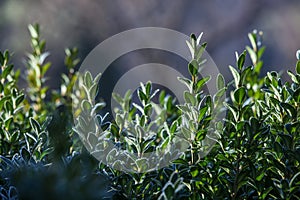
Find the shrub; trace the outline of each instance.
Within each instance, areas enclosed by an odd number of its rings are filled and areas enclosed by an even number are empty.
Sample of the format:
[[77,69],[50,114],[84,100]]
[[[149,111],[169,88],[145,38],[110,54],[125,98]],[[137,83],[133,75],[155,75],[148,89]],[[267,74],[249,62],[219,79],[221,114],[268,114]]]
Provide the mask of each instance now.
[[[49,91],[46,85],[46,73],[51,64],[46,62],[45,42],[41,40],[38,25],[29,25],[33,52],[28,56],[26,70],[28,90],[24,91],[18,87],[19,72],[9,63],[10,55],[8,51],[0,53],[1,72],[0,77],[0,194],[2,199],[101,199],[105,198],[124,199],[299,199],[300,191],[300,52],[297,52],[296,72],[287,71],[292,81],[284,82],[278,72],[269,72],[263,77],[260,72],[263,65],[262,56],[266,49],[261,45],[262,33],[255,31],[248,34],[251,46],[246,46],[246,50],[240,54],[236,54],[236,66],[228,66],[234,79],[227,84],[220,73],[216,84],[218,92],[212,96],[202,92],[210,77],[201,77],[198,69],[202,67],[200,54],[206,47],[206,43],[200,44],[200,40],[192,33],[189,44],[193,59],[188,66],[190,78],[182,77],[178,80],[187,86],[184,96],[185,104],[175,107],[175,99],[164,92],[153,91],[151,82],[142,84],[137,92],[140,104],[132,103],[132,92],[128,91],[124,97],[117,94],[112,95],[120,106],[116,111],[116,120],[109,122],[97,112],[105,105],[102,101],[94,103],[100,76],[94,77],[88,72],[82,75],[76,72],[75,68],[79,61],[77,57],[77,49],[67,49],[65,63],[68,72],[62,75],[61,89]],[[136,153],[137,157],[131,161],[137,172],[116,170],[117,166],[123,164],[118,161],[109,166],[99,162],[88,153],[102,155],[102,159],[110,160],[110,156],[119,156],[113,152],[100,151],[110,142],[128,152]],[[165,151],[174,143],[187,145],[188,149],[177,159],[165,167],[144,173],[144,168],[155,168],[155,160],[143,160],[143,153]],[[206,157],[201,154],[207,147],[203,140],[209,135],[217,142]],[[227,111],[223,123],[214,121],[217,111],[225,111],[225,107]],[[76,123],[73,124],[71,101],[79,108],[75,111]],[[248,54],[252,63],[249,67],[244,65]],[[154,105],[153,100],[154,95],[159,95],[159,103]],[[150,116],[152,112],[157,112],[157,118],[151,121]],[[162,158],[174,156],[166,153],[159,154]],[[216,131],[212,133],[209,124],[213,124]],[[147,139],[140,136],[145,132],[149,133]],[[224,99],[225,92],[229,94],[228,98]],[[175,139],[181,132],[183,137]],[[95,123],[95,119],[99,122],[100,127]],[[74,86],[78,90],[73,94]],[[122,156],[128,156],[125,152]]]

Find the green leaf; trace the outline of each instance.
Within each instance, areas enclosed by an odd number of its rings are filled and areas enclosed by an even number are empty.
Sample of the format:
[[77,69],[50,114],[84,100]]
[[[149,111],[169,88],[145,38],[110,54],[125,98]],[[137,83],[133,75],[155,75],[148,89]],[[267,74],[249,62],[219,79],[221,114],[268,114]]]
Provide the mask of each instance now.
[[[166,97],[166,92],[163,90],[162,90],[159,95],[159,102],[162,106],[163,105],[165,97]],[[179,81],[179,76],[178,79]]]
[[237,175],[237,180],[238,184],[237,189],[238,191],[240,187],[241,188],[244,184],[245,185],[247,181],[247,176],[249,175],[247,171],[242,171],[238,174]]
[[191,54],[192,58],[194,58],[194,49],[189,41],[186,41],[186,43],[188,47]]
[[199,122],[202,120],[208,109],[208,106],[204,106],[204,107],[200,109],[198,119]]
[[98,91],[98,83],[93,83],[89,90],[89,93],[92,99],[93,101],[96,96]]
[[251,66],[246,67],[244,70],[243,70],[241,74],[241,78],[240,83],[241,81],[242,85],[247,84],[245,81],[245,80],[248,75],[253,69],[253,67]]
[[217,86],[217,89],[220,90],[224,88],[225,86],[225,80],[223,76],[221,75],[223,74],[218,74],[216,82]]
[[[195,59],[200,62],[202,56],[204,51],[205,51],[207,44],[208,43],[203,43],[199,49],[197,50],[196,54]],[[201,62],[202,63],[198,65],[200,65],[205,63],[206,62],[205,59]]]
[[148,165],[149,161],[147,158],[139,158],[141,159],[137,159],[135,162],[138,167],[140,171],[148,169]]
[[194,96],[190,93],[188,91],[184,91],[184,98],[186,102],[186,103],[190,103],[192,105],[196,105],[196,100],[195,96]]
[[30,120],[29,118],[31,126],[37,135],[39,135],[40,131],[41,133],[41,128],[39,123],[33,118],[31,116]]
[[173,122],[170,127],[170,133],[175,133],[176,130],[178,126],[178,121],[177,120]]
[[200,43],[201,39],[203,35],[203,32],[201,32],[198,37],[196,43],[198,46]]
[[16,99],[16,106],[20,105],[23,101],[25,99],[25,95],[23,94],[19,95]]
[[260,48],[257,53],[258,59],[261,59],[262,56],[265,51],[266,47],[265,49],[265,46],[264,46]]
[[256,40],[256,35],[253,33],[249,33],[248,36],[249,39],[253,49],[256,50],[257,49]]
[[[293,184],[297,177],[300,176],[300,172],[299,172],[295,174],[290,181],[289,186],[289,187],[293,186]],[[298,183],[299,185],[299,182]]]
[[267,172],[264,171],[260,172],[260,174],[256,176],[256,180],[259,181],[261,181],[265,175],[266,173]]
[[240,105],[243,103],[246,97],[246,91],[244,87],[240,87],[242,88],[239,88],[235,90],[233,96],[234,94],[234,100]]
[[300,59],[300,51],[299,49],[296,53],[296,57],[299,61]]
[[237,108],[225,102],[224,103],[225,107],[229,109],[229,110],[232,114],[236,122],[238,119],[238,112]]
[[188,65],[188,69],[190,74],[193,76],[197,75],[198,71],[198,66],[199,68],[198,63],[195,59],[191,61]]
[[[192,81],[186,78],[178,77],[178,80],[187,86],[187,87],[191,92],[193,85]],[[160,101],[161,103],[161,100]]]
[[112,93],[112,96],[115,101],[121,105],[124,101],[122,97],[117,93]]
[[3,78],[6,78],[8,74],[12,71],[13,67],[13,65],[7,65],[9,66],[5,66],[7,67],[3,70],[2,75]]
[[243,66],[244,66],[245,60],[246,51],[244,51],[239,57],[237,62],[237,66],[239,70],[242,70]]
[[8,61],[10,58],[10,54],[8,50],[5,50],[4,55],[3,53],[4,59],[4,60]]
[[265,199],[269,193],[273,190],[273,187],[268,187],[270,188],[265,189],[261,195],[262,199]]
[[7,101],[6,101],[4,105],[4,107],[6,111],[6,112],[10,113],[8,112],[12,113],[14,109],[13,110],[13,106],[11,102]]
[[300,59],[298,62],[297,60],[296,69],[296,73],[299,74],[300,74]]
[[169,200],[170,198],[171,200],[174,195],[174,193],[175,191],[171,182],[166,182],[168,183],[164,186],[163,191],[164,195],[165,193],[166,199],[167,199]]
[[29,25],[28,27],[31,37],[36,39],[37,38],[39,37],[39,26],[37,25]]
[[94,79],[94,83],[98,83],[102,75],[102,73],[98,73],[95,77]]
[[25,148],[23,147],[20,151],[20,153],[23,159],[27,162],[30,160],[31,156],[30,152]]
[[20,136],[20,130],[16,130],[16,132],[15,130],[11,136],[11,138],[10,142],[15,143],[13,142],[17,142]]
[[93,106],[92,110],[91,111],[91,112],[92,117],[95,113],[96,114],[97,111],[100,110],[106,106],[105,102],[99,102],[94,105]]
[[146,95],[143,91],[139,89],[137,92],[139,98],[141,102],[147,102],[148,99]]
[[91,103],[87,100],[83,100],[81,103],[81,107],[82,111],[84,111],[91,112],[89,111],[93,108],[92,107]]
[[257,60],[257,56],[254,50],[252,49],[248,46],[246,46],[246,50],[247,50],[250,56],[251,60],[253,64],[256,64]]
[[88,90],[92,85],[93,83],[93,79],[91,74],[88,70],[85,74],[84,79],[84,83],[86,87],[87,85]]
[[9,131],[10,127],[10,126],[13,121],[13,117],[12,116],[10,117],[4,121],[4,124],[7,130],[8,129]]
[[[2,93],[4,89],[4,87],[2,83],[0,81],[0,93]],[[1,68],[0,71],[1,72]],[[2,73],[0,73],[0,74],[1,74]]]
[[294,92],[293,97],[295,100],[295,101],[299,103],[300,101],[300,88],[299,88]]
[[205,77],[203,78],[198,81],[196,87],[197,85],[197,90],[200,90],[204,84],[205,85],[211,78],[210,76],[207,77]]
[[90,148],[92,149],[95,148],[98,143],[98,138],[92,133],[88,133],[88,135],[87,139],[89,144],[90,144]]
[[273,147],[275,151],[275,153],[282,153],[283,151],[283,149],[281,145],[279,144],[281,143],[275,142],[273,145]]
[[[4,58],[2,52],[0,51],[0,64],[2,66],[4,64]],[[1,67],[0,67],[1,68]],[[0,70],[1,70],[1,69]]]
[[218,101],[223,100],[225,99],[224,93],[225,95],[226,90],[225,86],[224,88],[217,91],[217,92],[213,97],[213,99],[215,103],[216,104],[221,103]]
[[191,173],[192,177],[195,177],[199,174],[199,170],[196,168],[194,168],[190,170],[190,175]]
[[146,87],[146,95],[150,96],[150,95],[152,91],[152,86],[151,82],[147,82]]
[[152,106],[150,103],[148,104],[144,107],[144,114],[148,116],[150,116],[152,112]]
[[289,115],[291,118],[296,118],[297,112],[297,110],[291,105],[287,103],[281,102],[280,105]]
[[110,131],[114,137],[118,137],[119,135],[119,131],[118,127],[114,124],[111,124],[110,129]]
[[193,32],[190,37],[192,41],[197,41],[197,38],[195,34]]
[[184,160],[186,159],[179,158],[173,161],[174,164],[184,165],[188,166],[188,161]]
[[234,78],[236,88],[240,87],[239,86],[240,79],[240,75],[234,67],[230,66],[229,67],[231,72]]

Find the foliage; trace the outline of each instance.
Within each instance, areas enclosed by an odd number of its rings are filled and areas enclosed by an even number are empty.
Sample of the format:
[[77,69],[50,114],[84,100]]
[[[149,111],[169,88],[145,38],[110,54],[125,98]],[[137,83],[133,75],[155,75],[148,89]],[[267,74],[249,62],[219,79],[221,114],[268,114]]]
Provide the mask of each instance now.
[[[141,85],[137,92],[139,103],[132,102],[133,92],[129,91],[123,97],[118,94],[113,94],[114,99],[120,104],[115,110],[116,117],[114,121],[108,121],[97,112],[106,104],[102,102],[95,102],[100,75],[94,77],[88,72],[82,75],[75,71],[78,62],[77,49],[67,49],[65,62],[67,73],[62,75],[61,89],[50,91],[46,85],[46,73],[51,65],[46,59],[48,55],[45,51],[45,42],[41,40],[38,25],[29,26],[33,51],[28,57],[26,70],[28,87],[27,91],[19,90],[18,83],[20,72],[9,63],[10,55],[8,51],[0,53],[0,173],[0,195],[2,199],[99,199],[107,198],[124,199],[299,199],[300,191],[300,52],[296,52],[297,60],[295,73],[288,70],[291,81],[283,81],[279,73],[269,72],[263,77],[260,72],[263,65],[262,56],[265,50],[262,44],[262,33],[255,31],[248,35],[251,46],[246,46],[246,50],[240,54],[236,53],[236,66],[228,66],[234,80],[226,83],[223,76],[219,73],[216,84],[217,94],[205,95],[204,88],[210,77],[201,77],[199,71],[203,65],[202,54],[206,47],[206,43],[200,44],[201,36],[197,37],[193,33],[187,43],[192,55],[192,59],[187,68],[191,77],[180,77],[179,81],[187,86],[184,96],[185,104],[176,107],[176,99],[162,91],[153,90],[150,82]],[[161,168],[156,168],[162,162],[173,156],[169,151],[174,144],[180,150],[180,144],[188,148],[179,157]],[[124,151],[120,156],[113,151],[104,151],[110,143]],[[125,164],[116,158],[129,156],[128,152],[135,156]],[[98,162],[92,155],[103,160],[116,160],[110,165]],[[214,120],[218,114],[225,112],[225,107],[227,111],[222,122]],[[134,166],[134,171],[116,170],[128,165]],[[143,156],[148,153],[159,155],[160,161],[157,156],[149,160]],[[78,107],[74,110],[76,121],[73,125],[72,103]],[[212,146],[204,139],[209,136],[216,144]],[[252,63],[249,67],[245,65],[248,55]],[[152,99],[159,95],[158,104]],[[211,153],[203,156],[208,147]],[[152,113],[156,113],[156,119],[151,118]],[[226,92],[230,96],[224,99]]]

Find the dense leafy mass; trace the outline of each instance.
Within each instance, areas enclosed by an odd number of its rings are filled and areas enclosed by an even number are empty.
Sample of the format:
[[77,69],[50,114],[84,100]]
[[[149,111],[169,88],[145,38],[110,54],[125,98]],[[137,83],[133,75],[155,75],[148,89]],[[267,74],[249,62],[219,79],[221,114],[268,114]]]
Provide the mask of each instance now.
[[[25,91],[18,86],[20,71],[15,69],[10,62],[10,52],[0,52],[0,199],[278,199],[300,199],[300,52],[297,51],[296,73],[288,71],[291,81],[284,82],[278,72],[268,72],[265,77],[260,74],[263,63],[261,59],[265,49],[261,44],[262,33],[255,31],[249,34],[250,44],[242,54],[236,54],[236,66],[228,66],[234,79],[227,84],[222,75],[218,75],[216,85],[218,92],[212,95],[205,94],[204,87],[211,77],[201,77],[199,71],[203,64],[202,55],[207,43],[200,44],[200,38],[192,35],[188,45],[192,55],[192,59],[187,68],[190,74],[189,78],[180,77],[179,81],[186,85],[187,89],[184,93],[185,105],[176,106],[176,100],[165,92],[153,91],[151,83],[142,84],[137,92],[140,103],[133,103],[131,90],[123,97],[117,94],[112,95],[121,106],[116,110],[116,120],[110,122],[98,114],[98,110],[106,105],[102,102],[94,103],[97,92],[99,76],[94,78],[89,72],[81,76],[75,69],[79,61],[77,57],[77,49],[67,49],[65,61],[67,73],[61,75],[61,89],[50,91],[46,85],[46,73],[52,64],[46,62],[45,41],[41,39],[38,25],[30,26],[32,53],[28,54],[26,65],[26,80],[29,88]],[[96,151],[95,146],[104,148],[106,144],[102,140],[97,144],[97,137],[101,137],[104,141],[111,142],[121,148],[137,154],[137,158],[133,161],[136,172],[119,171],[96,160],[89,152]],[[148,172],[143,172],[144,167],[149,167],[149,160],[141,159],[145,153],[166,149],[178,133],[183,133],[182,141],[188,143],[188,150],[166,167]],[[213,131],[216,142],[207,156],[203,157],[201,153],[207,144],[203,144],[204,138]],[[227,112],[222,122],[214,122],[216,111]],[[74,111],[77,122],[74,126],[72,112],[72,101],[79,109]],[[94,119],[96,119],[104,132],[100,135]],[[103,159],[108,159],[112,152],[102,152]],[[248,55],[252,63],[249,67],[244,65]],[[149,120],[152,112],[156,112],[157,116],[153,121]],[[155,95],[159,96],[159,102],[155,104],[153,100]],[[146,137],[142,137],[144,132],[151,133]],[[88,128],[90,134],[84,134]],[[158,128],[151,132],[153,126]],[[75,93],[72,88],[77,88]],[[226,92],[229,97],[225,98]],[[117,162],[112,165],[121,164]]]

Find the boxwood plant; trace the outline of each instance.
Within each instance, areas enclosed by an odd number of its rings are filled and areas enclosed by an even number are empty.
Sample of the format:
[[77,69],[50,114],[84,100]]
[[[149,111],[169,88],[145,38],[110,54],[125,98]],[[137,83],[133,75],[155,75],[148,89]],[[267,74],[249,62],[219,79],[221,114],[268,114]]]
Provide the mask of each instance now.
[[[206,43],[200,44],[200,40],[193,34],[188,42],[191,53],[195,56],[187,67],[190,77],[180,77],[179,81],[187,86],[184,96],[185,104],[176,107],[176,100],[164,91],[155,91],[151,82],[143,83],[137,91],[139,103],[132,102],[133,92],[129,91],[123,97],[118,94],[113,94],[114,99],[119,103],[115,120],[109,121],[97,112],[105,105],[104,101],[94,103],[97,94],[100,75],[94,77],[88,72],[82,75],[75,70],[79,62],[77,48],[66,49],[65,66],[67,71],[61,75],[61,87],[57,90],[50,90],[47,86],[46,73],[52,64],[45,61],[49,54],[45,50],[45,41],[41,39],[39,25],[30,25],[29,30],[31,37],[32,52],[28,54],[26,63],[25,76],[28,85],[27,89],[21,89],[18,84],[21,69],[16,70],[10,60],[9,51],[0,51],[0,199],[300,199],[300,51],[298,51],[295,72],[287,71],[290,80],[286,81],[281,78],[281,73],[272,71],[263,76],[260,72],[263,66],[262,58],[265,48],[262,44],[262,33],[255,31],[248,34],[250,44],[243,53],[236,53],[236,64],[228,68],[232,75],[232,81],[226,81],[220,73],[216,81],[217,93],[210,95],[204,93],[206,83],[210,81],[210,77],[201,77],[198,69],[202,67],[201,53],[206,47]],[[169,148],[169,144],[173,144],[177,142],[186,142],[187,150],[176,159],[160,169],[150,165],[153,161],[141,159],[143,154]],[[116,166],[123,164],[117,160],[110,166],[98,161],[88,152],[97,153],[103,159],[109,160],[111,156],[117,156],[112,152],[105,152],[105,146],[109,142],[138,156],[130,161],[135,171],[116,170]],[[209,124],[213,124],[215,143],[207,156],[200,156],[205,147],[203,140],[211,131]],[[226,112],[222,121],[214,122],[216,111]],[[73,110],[76,124],[73,123],[72,104],[77,106],[78,110]],[[156,112],[156,119],[150,120],[151,112]],[[153,96],[158,96],[158,103],[154,103]],[[154,167],[152,171],[144,172],[148,167]],[[147,137],[140,137],[145,132],[149,133]],[[247,58],[251,64],[247,67]],[[173,156],[166,153],[161,156]],[[75,93],[72,88],[77,88]]]

